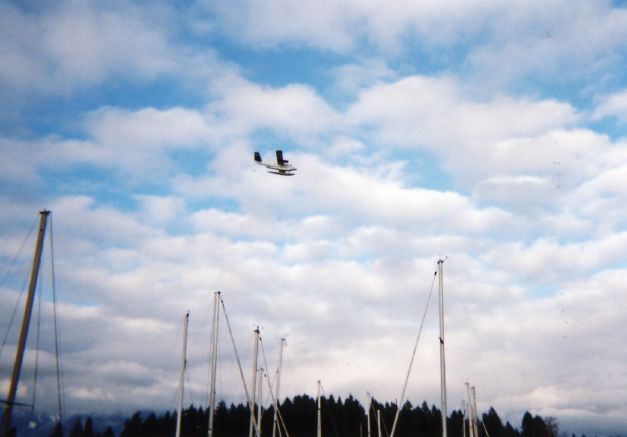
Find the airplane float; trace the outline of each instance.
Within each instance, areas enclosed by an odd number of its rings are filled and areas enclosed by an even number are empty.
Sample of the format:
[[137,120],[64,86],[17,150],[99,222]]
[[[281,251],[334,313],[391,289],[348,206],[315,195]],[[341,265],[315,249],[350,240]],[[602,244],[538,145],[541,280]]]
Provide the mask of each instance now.
[[283,152],[280,150],[276,150],[276,156],[277,162],[276,164],[266,163],[262,162],[259,152],[254,152],[254,159],[256,163],[265,167],[269,169],[268,172],[274,174],[285,176],[293,176],[297,168],[288,163],[290,161],[283,159]]

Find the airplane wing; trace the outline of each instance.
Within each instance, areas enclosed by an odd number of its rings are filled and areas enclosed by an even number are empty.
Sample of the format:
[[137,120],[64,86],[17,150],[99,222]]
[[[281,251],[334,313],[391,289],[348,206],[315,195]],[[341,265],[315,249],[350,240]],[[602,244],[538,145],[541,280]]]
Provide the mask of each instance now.
[[270,170],[267,172],[271,173],[284,176],[292,176],[295,174],[293,172],[297,170],[297,169],[288,163],[290,161],[283,159],[283,152],[280,150],[276,150],[277,164],[264,163],[261,157],[259,152],[254,152],[254,159],[256,163],[265,167]]

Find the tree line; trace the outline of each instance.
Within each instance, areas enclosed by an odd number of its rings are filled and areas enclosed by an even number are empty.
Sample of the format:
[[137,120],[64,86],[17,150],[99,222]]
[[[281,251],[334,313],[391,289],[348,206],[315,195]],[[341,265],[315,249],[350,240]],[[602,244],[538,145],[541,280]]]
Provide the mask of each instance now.
[[[373,400],[370,413],[352,396],[343,400],[332,396],[321,398],[322,437],[368,437],[368,421],[370,421],[371,437],[377,437],[380,427],[382,436],[388,437],[396,414],[396,405]],[[526,412],[523,416],[519,430],[508,422],[504,423],[493,407],[478,417],[479,437],[558,437],[557,421],[553,418],[543,418]],[[416,407],[408,401],[402,407],[395,433],[395,437],[440,437],[442,433],[441,412],[436,406],[428,406],[426,402]],[[279,406],[280,415],[290,437],[316,437],[317,427],[317,400],[307,395],[298,395],[291,399],[287,397]],[[126,420],[118,437],[171,437],[175,436],[176,413],[168,411],[162,414],[136,412]],[[246,405],[227,404],[222,401],[216,407],[214,419],[214,437],[247,437],[249,433],[250,408]],[[208,409],[192,406],[183,410],[181,432],[183,437],[206,437],[208,430]],[[68,437],[116,437],[113,429],[108,427],[100,433],[95,431],[92,419],[88,417],[84,423],[78,418],[70,429]],[[463,411],[453,410],[447,418],[448,437],[468,437],[468,431],[463,430]],[[274,413],[272,408],[262,410],[261,427],[261,436],[272,436]],[[59,424],[50,437],[62,437],[66,436]],[[285,433],[277,433],[277,437],[286,437]]]

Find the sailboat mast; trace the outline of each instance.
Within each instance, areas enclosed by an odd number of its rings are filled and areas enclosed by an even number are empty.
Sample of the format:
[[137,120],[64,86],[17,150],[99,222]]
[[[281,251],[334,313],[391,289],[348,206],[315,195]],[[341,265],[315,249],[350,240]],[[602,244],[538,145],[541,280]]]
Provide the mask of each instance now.
[[321,427],[321,382],[319,379],[317,382],[318,387],[317,390],[317,437],[321,437],[322,430]]
[[468,382],[465,383],[466,386],[467,398],[467,407],[468,411],[467,416],[468,423],[469,437],[477,437],[479,436],[475,436],[474,432],[473,419],[474,414],[473,411],[473,403],[472,405],[470,386]]
[[441,385],[441,405],[442,427],[442,437],[447,437],[447,407],[446,384],[445,350],[444,333],[444,307],[443,284],[443,266],[444,260],[440,259],[438,262],[439,290],[439,321],[440,335],[439,339],[440,345],[440,363]]
[[279,353],[279,362],[277,370],[276,379],[276,391],[274,409],[274,416],[272,437],[276,437],[276,431],[278,423],[278,408],[280,392],[280,382],[282,366],[283,353],[283,349],[286,343],[285,338],[281,338],[280,348]]
[[211,339],[211,357],[210,376],[209,399],[209,412],[208,437],[213,437],[214,421],[215,399],[216,370],[217,366],[217,348],[218,338],[220,291],[216,291],[214,294],[213,313]]
[[366,417],[367,417],[367,437],[371,437],[371,426],[370,413],[372,409],[372,399],[369,395],[369,404]]
[[12,411],[14,405],[26,344],[37,282],[43,247],[44,238],[47,221],[50,211],[44,210],[40,212],[40,220],[38,233],[33,261],[29,287],[21,328],[18,341],[17,350],[8,393],[0,429],[0,437],[7,437],[11,421]]
[[188,329],[189,315],[189,310],[184,317],[183,324],[182,346],[181,357],[180,373],[179,382],[179,392],[177,410],[177,415],[176,430],[175,437],[180,437],[181,433],[182,411],[183,406],[184,388],[184,379],[186,367],[187,334]]
[[466,437],[466,425],[467,409],[465,400],[462,400],[462,437]]
[[249,437],[253,437],[253,431],[255,427],[255,410],[256,402],[257,380],[257,370],[258,350],[260,332],[258,326],[254,332],[253,362],[252,375],[252,382],[251,386],[252,390],[252,399],[250,409],[251,416],[250,418],[249,433]]
[[475,387],[473,386],[471,387],[472,405],[472,423],[474,435],[477,437],[479,436],[477,420],[476,396]]

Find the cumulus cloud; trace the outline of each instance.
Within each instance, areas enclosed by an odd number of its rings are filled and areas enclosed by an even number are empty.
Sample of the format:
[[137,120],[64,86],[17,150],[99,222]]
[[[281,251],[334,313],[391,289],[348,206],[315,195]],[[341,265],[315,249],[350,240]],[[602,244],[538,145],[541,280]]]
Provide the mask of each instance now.
[[207,106],[207,111],[212,114],[232,132],[236,132],[240,135],[253,132],[258,129],[269,129],[291,137],[300,142],[307,143],[310,138],[333,128],[337,121],[338,116],[333,108],[310,86],[303,84],[291,84],[281,87],[267,87],[252,83],[239,76],[225,76],[219,84],[213,86],[219,97]]
[[603,96],[598,103],[592,114],[593,119],[598,120],[611,117],[616,117],[619,121],[624,122],[627,120],[627,91],[623,91],[611,95]]
[[142,78],[153,78],[160,74],[172,73],[177,66],[164,34],[150,23],[156,21],[164,22],[163,13],[156,8],[149,10],[141,10],[130,5],[114,4],[102,8],[90,3],[63,2],[45,10],[26,9],[2,2],[3,31],[2,46],[8,56],[3,58],[2,81],[13,87],[36,89],[49,93],[68,92],[76,88],[100,82],[108,77],[132,74]]
[[[625,391],[616,388],[624,361],[621,286],[625,280],[627,146],[595,121],[623,117],[623,92],[598,92],[597,84],[568,100],[545,88],[532,93],[470,89],[474,79],[458,73],[461,64],[477,73],[496,66],[488,87],[499,88],[501,80],[541,71],[561,71],[581,52],[581,63],[600,59],[599,70],[612,64],[612,50],[622,47],[624,11],[604,4],[567,6],[560,2],[515,4],[469,1],[452,5],[427,2],[398,2],[392,5],[346,1],[327,4],[241,1],[234,4],[197,4],[180,16],[195,38],[186,42],[170,9],[162,4],[146,9],[123,3],[105,5],[63,3],[45,12],[2,3],[2,48],[12,63],[0,76],[18,88],[31,81],[37,93],[73,92],[117,78],[145,83],[170,74],[179,83],[204,77],[194,104],[124,105],[103,100],[71,110],[74,119],[58,129],[37,124],[26,134],[1,135],[0,263],[8,265],[37,202],[53,210],[56,261],[70,411],[170,408],[176,384],[181,316],[191,308],[190,388],[194,401],[205,397],[212,292],[221,289],[245,367],[250,361],[252,329],[260,325],[269,357],[276,357],[279,337],[288,337],[283,387],[286,396],[314,390],[318,378],[332,394],[364,396],[366,390],[387,401],[397,398],[419,322],[433,284],[435,260],[445,258],[447,345],[451,397],[462,396],[466,379],[478,385],[480,409],[492,405],[515,425],[524,410],[571,420],[618,420]],[[322,48],[320,72],[332,81],[261,79],[248,57],[256,58],[287,45],[298,54]],[[438,402],[437,323],[433,295],[409,396],[412,402]],[[242,402],[243,395],[229,338],[220,339],[222,379],[218,392],[229,401]],[[268,174],[251,160],[256,149],[268,160],[279,143],[299,171],[291,179]],[[16,279],[0,289],[0,319],[6,320],[19,292]],[[428,54],[459,50],[456,62],[433,74]],[[412,66],[393,57],[415,39],[420,65]],[[579,101],[587,95],[601,96],[592,111]],[[249,45],[241,52],[226,54],[234,40]],[[44,356],[46,372],[53,377],[53,361],[48,348]],[[428,187],[418,183],[417,170],[427,173]],[[18,264],[28,266],[31,254],[22,253]],[[502,67],[499,62],[520,57],[520,63]],[[383,54],[363,49],[375,45]]]

